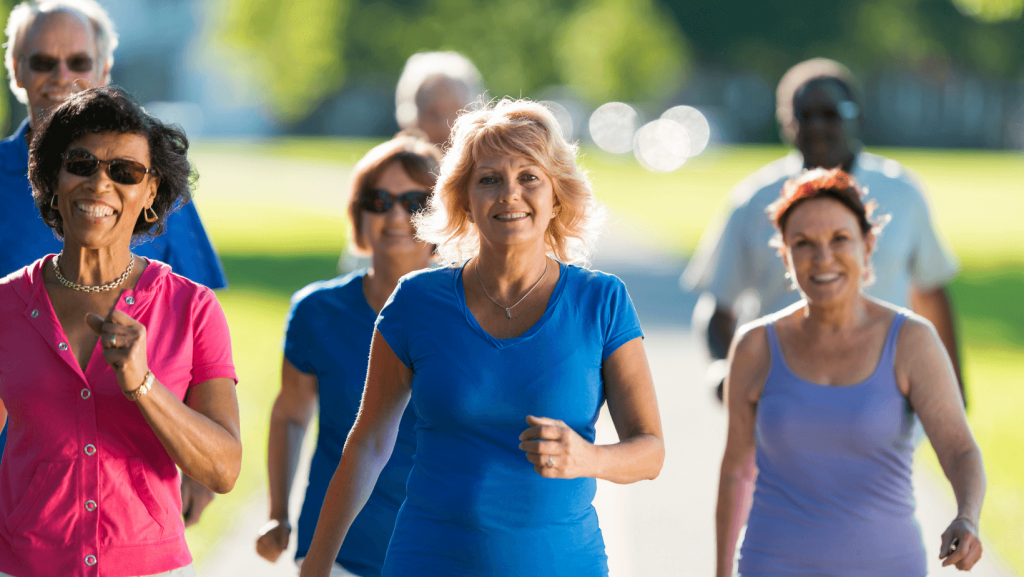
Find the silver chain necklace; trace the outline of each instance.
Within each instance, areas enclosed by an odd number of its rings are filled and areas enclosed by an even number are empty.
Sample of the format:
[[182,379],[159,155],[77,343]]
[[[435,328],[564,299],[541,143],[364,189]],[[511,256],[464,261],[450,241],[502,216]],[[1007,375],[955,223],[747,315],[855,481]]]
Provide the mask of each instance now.
[[475,269],[476,274],[479,283],[485,295],[490,300],[495,304],[505,310],[508,319],[511,319],[511,309],[521,303],[540,283],[544,278],[548,270],[549,260],[545,257],[545,269],[538,281],[515,303],[508,307],[502,305],[488,294],[482,282],[479,272],[479,264]]
[[121,276],[113,281],[102,285],[83,285],[75,283],[65,278],[60,271],[59,261],[63,253],[63,250],[54,258],[54,272],[59,282],[71,289],[87,292],[102,292],[111,290],[122,284],[130,275],[133,269],[135,257],[131,253],[131,258],[127,268]]

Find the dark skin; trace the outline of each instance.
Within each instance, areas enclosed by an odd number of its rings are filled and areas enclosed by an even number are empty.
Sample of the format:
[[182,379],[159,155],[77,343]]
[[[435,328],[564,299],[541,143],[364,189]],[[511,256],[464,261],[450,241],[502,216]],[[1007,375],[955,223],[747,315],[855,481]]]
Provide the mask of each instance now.
[[[803,156],[806,168],[842,166],[844,170],[851,170],[859,148],[860,117],[843,119],[839,104],[852,98],[844,85],[834,79],[820,79],[809,82],[795,92],[794,99],[794,115],[791,128],[795,144]],[[946,286],[935,288],[911,287],[910,308],[927,319],[934,325],[951,359],[964,404],[966,400],[961,372],[955,316]],[[708,349],[713,359],[724,359],[737,327],[737,319],[732,310],[717,305],[708,319],[694,318],[694,327],[706,335]]]

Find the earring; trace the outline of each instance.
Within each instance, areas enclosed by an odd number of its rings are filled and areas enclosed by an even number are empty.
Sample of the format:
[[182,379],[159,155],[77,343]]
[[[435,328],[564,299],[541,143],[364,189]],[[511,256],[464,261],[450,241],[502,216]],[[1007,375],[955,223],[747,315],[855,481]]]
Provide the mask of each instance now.
[[50,208],[54,210],[58,210],[57,201],[57,196],[55,193],[51,198],[50,204]]
[[784,273],[784,277],[787,281],[787,290],[792,291],[796,290],[797,286],[795,280],[788,270],[787,272]]
[[144,220],[148,223],[152,223],[158,221],[159,217],[155,211],[150,207],[146,207],[144,210]]

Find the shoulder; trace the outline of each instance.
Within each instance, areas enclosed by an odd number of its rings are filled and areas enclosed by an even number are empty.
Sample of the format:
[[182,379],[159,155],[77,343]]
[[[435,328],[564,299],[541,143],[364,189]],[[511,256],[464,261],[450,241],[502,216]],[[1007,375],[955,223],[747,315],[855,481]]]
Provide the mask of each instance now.
[[136,290],[140,292],[151,292],[157,298],[164,302],[172,305],[186,303],[195,311],[212,303],[219,309],[219,303],[212,289],[173,272],[170,266],[160,261],[149,258],[147,268]]
[[799,174],[802,167],[802,160],[798,154],[790,154],[766,165],[746,177],[732,189],[730,195],[732,203],[737,208],[745,205],[762,204],[766,206],[778,196],[785,181]]
[[432,290],[440,286],[450,285],[453,281],[455,277],[461,269],[461,265],[418,270],[404,275],[399,281],[396,291],[421,291]]
[[27,301],[27,296],[31,291],[33,280],[32,269],[40,264],[38,260],[36,263],[21,268],[11,273],[0,279],[0,310],[5,311],[12,311],[20,306],[24,306]]
[[733,363],[738,365],[756,361],[770,359],[770,350],[767,333],[767,326],[774,321],[776,315],[770,315],[755,320],[740,326],[734,336],[732,346]]
[[565,265],[563,272],[566,277],[565,281],[566,285],[565,289],[571,293],[574,299],[582,303],[590,303],[587,308],[592,308],[591,304],[599,303],[605,305],[613,303],[617,296],[628,296],[628,291],[624,282],[616,275],[575,265]]
[[366,273],[364,268],[332,279],[317,281],[309,284],[294,293],[291,298],[292,307],[309,306],[328,300],[336,300],[343,297],[348,289],[354,289],[357,285],[361,291],[361,282]]
[[878,194],[897,193],[908,194],[915,198],[923,198],[924,188],[918,176],[912,171],[895,160],[866,152],[860,152],[857,157],[857,165],[854,171],[856,177],[860,183],[868,188],[868,198],[872,197]]

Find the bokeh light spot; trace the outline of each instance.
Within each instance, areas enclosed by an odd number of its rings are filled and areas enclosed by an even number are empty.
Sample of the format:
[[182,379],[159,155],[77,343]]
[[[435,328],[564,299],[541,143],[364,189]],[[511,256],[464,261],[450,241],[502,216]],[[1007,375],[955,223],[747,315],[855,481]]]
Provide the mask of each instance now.
[[697,156],[706,149],[710,139],[710,125],[704,114],[695,108],[688,106],[676,106],[666,111],[661,115],[662,119],[673,121],[680,125],[688,135],[689,143],[689,157]]
[[562,134],[566,141],[572,142],[574,134],[574,125],[571,113],[566,107],[559,103],[554,101],[547,100],[539,102],[549,109],[561,128]]
[[673,120],[659,119],[645,125],[637,131],[634,140],[634,153],[639,163],[645,168],[653,172],[670,172],[682,167],[690,156],[690,138],[685,128]]
[[589,120],[589,128],[591,137],[598,146],[607,152],[619,154],[628,152],[633,149],[634,137],[639,119],[638,113],[629,105],[621,102],[610,102],[601,106],[594,111]]

